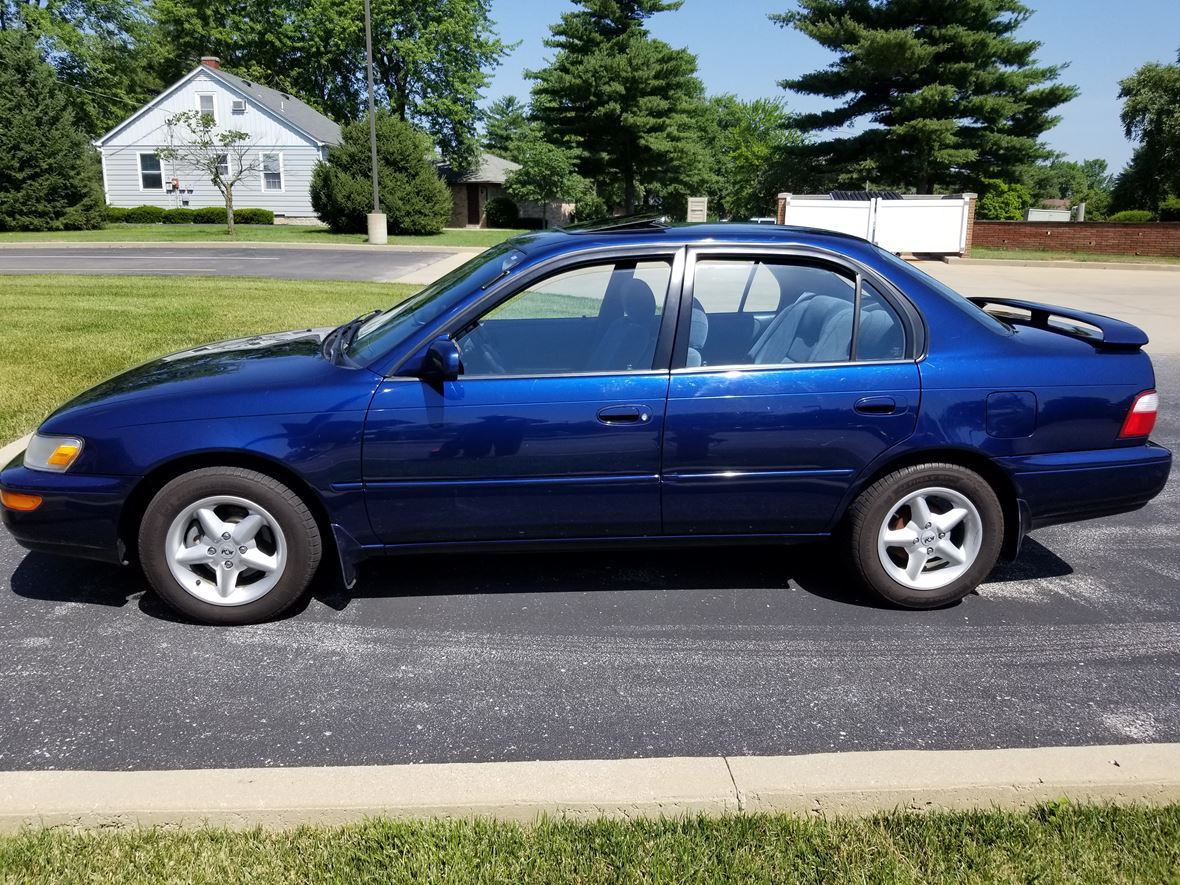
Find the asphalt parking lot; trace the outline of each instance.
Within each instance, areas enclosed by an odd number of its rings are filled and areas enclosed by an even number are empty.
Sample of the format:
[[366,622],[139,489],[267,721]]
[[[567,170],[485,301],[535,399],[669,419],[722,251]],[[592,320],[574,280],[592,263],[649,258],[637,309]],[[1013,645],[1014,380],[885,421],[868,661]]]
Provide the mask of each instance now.
[[[324,579],[305,609],[280,622],[247,628],[213,628],[178,622],[128,570],[25,553],[1,532],[0,536],[0,769],[132,769],[802,753],[832,750],[977,748],[1179,741],[1180,735],[1180,482],[1175,477],[1161,497],[1139,513],[1036,532],[1017,563],[1000,566],[978,594],[940,612],[885,609],[852,589],[831,547],[530,556],[416,557],[369,565],[352,593]],[[1175,449],[1180,443],[1180,356],[1155,357],[1163,410],[1155,438]]]
[[396,280],[451,255],[453,250],[338,249],[324,248],[195,246],[173,247],[143,246],[71,246],[58,247],[24,247],[6,246],[0,249],[0,274],[36,274],[49,273],[182,276],[195,275],[264,277],[286,279],[367,281],[387,282]]

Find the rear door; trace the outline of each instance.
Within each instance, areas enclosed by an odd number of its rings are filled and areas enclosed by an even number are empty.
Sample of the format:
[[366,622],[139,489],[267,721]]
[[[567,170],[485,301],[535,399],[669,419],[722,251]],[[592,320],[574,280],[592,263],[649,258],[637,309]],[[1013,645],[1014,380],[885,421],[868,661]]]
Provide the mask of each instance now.
[[[827,531],[852,480],[878,455],[913,434],[920,400],[912,314],[895,296],[837,260],[702,250],[691,254],[686,268],[682,316],[670,384],[663,449],[663,521],[666,534],[813,534]],[[756,309],[744,309],[756,291]]]

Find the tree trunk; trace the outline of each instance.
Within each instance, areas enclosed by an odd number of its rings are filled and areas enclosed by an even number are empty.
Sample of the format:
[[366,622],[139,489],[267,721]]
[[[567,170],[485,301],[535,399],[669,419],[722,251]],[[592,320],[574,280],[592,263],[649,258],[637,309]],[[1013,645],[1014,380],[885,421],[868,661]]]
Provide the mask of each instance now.
[[227,217],[227,235],[232,236],[235,234],[232,185],[227,184],[225,190],[225,202]]

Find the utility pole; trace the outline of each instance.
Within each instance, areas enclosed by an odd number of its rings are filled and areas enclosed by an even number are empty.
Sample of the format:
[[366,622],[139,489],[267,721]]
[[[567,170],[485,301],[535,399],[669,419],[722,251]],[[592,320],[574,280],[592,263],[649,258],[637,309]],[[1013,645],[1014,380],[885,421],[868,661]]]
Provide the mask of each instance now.
[[364,0],[364,16],[367,62],[368,108],[370,132],[371,168],[373,199],[373,210],[367,217],[368,240],[370,244],[385,245],[388,237],[386,215],[381,212],[379,191],[375,107],[375,99],[370,0]]

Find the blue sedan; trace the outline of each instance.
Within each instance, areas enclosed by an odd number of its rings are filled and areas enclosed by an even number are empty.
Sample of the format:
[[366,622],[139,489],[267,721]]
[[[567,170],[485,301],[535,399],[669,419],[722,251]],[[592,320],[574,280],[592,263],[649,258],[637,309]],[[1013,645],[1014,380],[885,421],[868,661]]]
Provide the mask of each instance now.
[[401,304],[333,328],[284,332],[203,346],[134,368],[74,398],[43,422],[25,453],[0,473],[4,523],[20,543],[33,550],[141,565],[154,590],[173,607],[200,621],[234,625],[273,618],[301,598],[318,567],[339,569],[350,587],[364,558],[406,552],[793,542],[838,538],[848,567],[866,586],[900,607],[927,608],[951,604],[981,584],[1000,556],[1016,557],[1027,531],[1143,507],[1164,487],[1172,463],[1169,451],[1149,441],[1159,400],[1142,330],[1103,316],[1009,299],[965,299],[910,265],[863,240],[827,232],[762,225],[668,226],[654,220],[632,220],[522,236],[493,248]]

